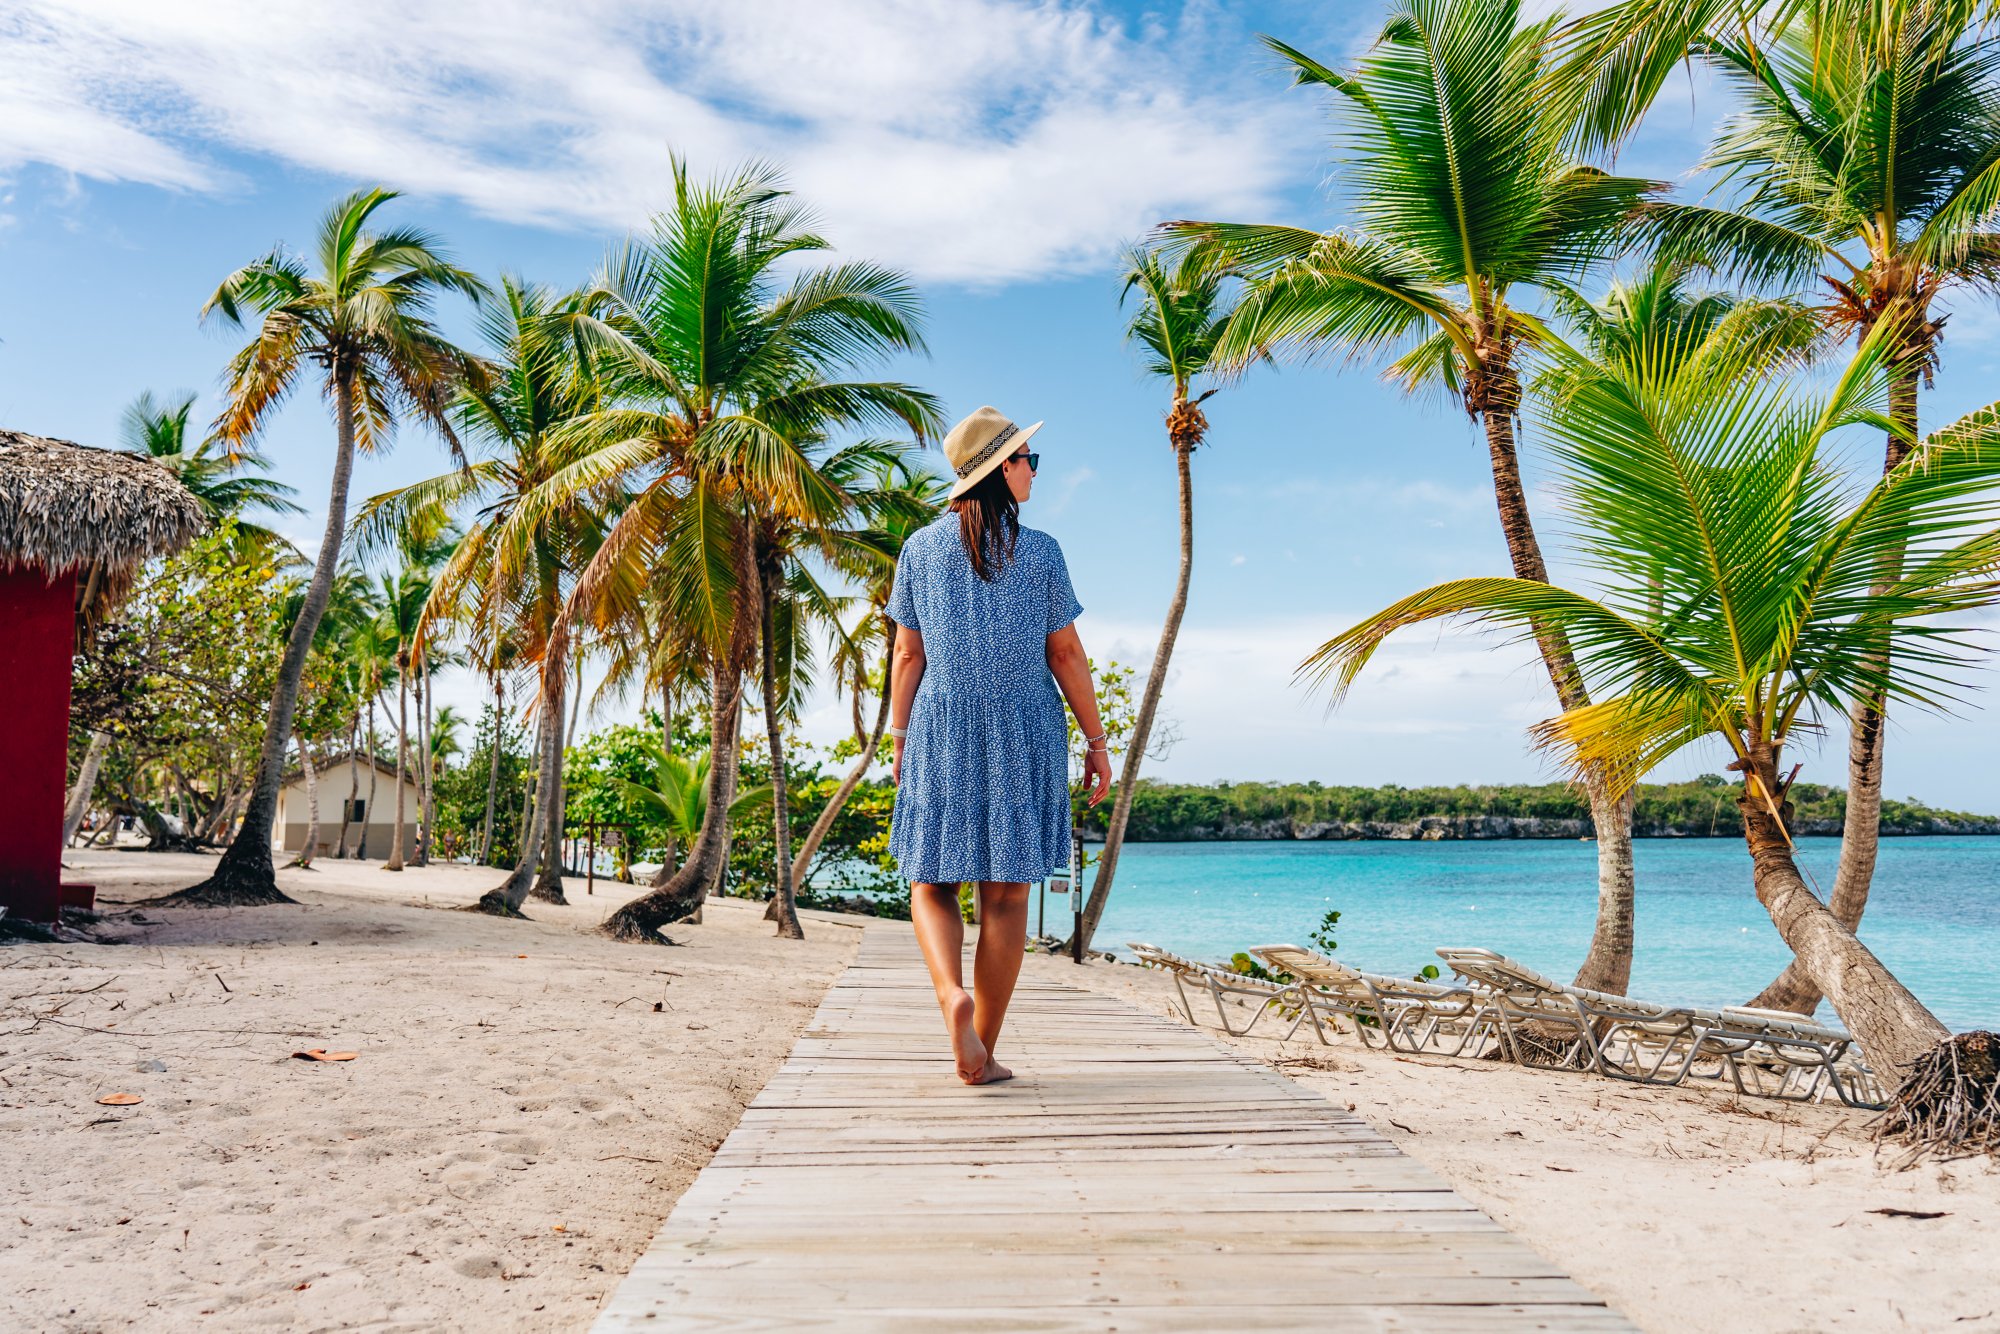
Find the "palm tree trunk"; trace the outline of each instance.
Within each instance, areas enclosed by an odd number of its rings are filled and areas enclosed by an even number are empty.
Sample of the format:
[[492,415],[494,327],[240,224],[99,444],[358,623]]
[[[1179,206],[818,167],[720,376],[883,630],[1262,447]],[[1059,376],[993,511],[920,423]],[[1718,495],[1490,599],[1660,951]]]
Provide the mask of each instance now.
[[277,804],[307,656],[329,601],[347,519],[347,505],[355,448],[355,402],[352,370],[341,365],[334,370],[337,447],[327,506],[327,521],[318,557],[277,672],[255,779],[240,828],[210,877],[172,897],[178,902],[211,906],[243,906],[295,902],[277,888],[272,846]]
[[[553,678],[545,688],[545,704],[552,709],[553,732],[547,746],[553,753],[553,763],[545,756],[538,793],[541,855],[539,871],[529,891],[529,898],[557,904],[566,904],[562,872],[562,840],[565,824],[565,801],[562,764],[569,727],[564,724],[564,702],[567,691],[567,666],[558,658],[552,670],[545,660],[543,676]],[[559,648],[552,647],[551,652],[560,652]]]
[[408,759],[407,728],[408,724],[409,666],[407,653],[398,653],[399,703],[397,738],[395,822],[391,834],[390,852],[382,870],[399,872],[405,868],[404,855],[406,809],[405,788]]
[[[1886,701],[1878,694],[1855,701],[1849,716],[1848,781],[1841,848],[1829,905],[1834,917],[1850,931],[1858,930],[1866,905],[1879,852]],[[1890,415],[1900,430],[1887,436],[1884,473],[1892,472],[1907,456],[1918,425],[1919,369],[1898,370],[1890,391]],[[1811,1016],[1823,995],[1795,960],[1749,1004],[1759,1007],[1790,1010]],[[1872,591],[1878,596],[1886,590],[1879,586]]]
[[1155,717],[1189,595],[1193,548],[1191,446],[1175,445],[1179,501],[1180,563],[1176,586],[1155,652],[1139,709],[1127,747],[1105,841],[1082,920],[1082,947],[1087,951],[1109,899]]
[[66,803],[61,846],[67,848],[73,840],[86,812],[94,789],[99,768],[112,739],[109,731],[95,728],[80,763],[77,778],[70,790]]
[[430,696],[427,673],[420,669],[415,680],[418,714],[415,770],[418,782],[418,830],[414,864],[420,867],[428,865],[432,831],[431,783],[433,772],[429,718]]
[[[875,761],[881,738],[890,717],[892,700],[888,687],[889,653],[885,653],[884,685],[879,698],[875,721],[865,735],[861,751],[807,834],[794,858],[791,881],[794,898],[803,890],[820,846],[849,799]],[[893,632],[889,641],[893,652]]]
[[292,865],[302,869],[311,867],[315,852],[319,825],[317,777],[310,753],[308,743],[303,733],[297,733],[296,740],[300,753],[308,816],[307,825],[300,849]]
[[493,706],[493,723],[489,738],[489,778],[486,796],[481,846],[478,860],[480,865],[492,865],[491,858],[498,786],[501,766],[501,743],[504,730],[505,699],[503,681],[497,669],[493,675],[495,700]]
[[[1598,912],[1590,948],[1575,978],[1575,986],[1622,994],[1629,986],[1634,937],[1634,882],[1630,800],[1611,799],[1602,776],[1587,773],[1585,781],[1595,828],[1598,866]],[[1502,529],[1516,578],[1548,583],[1547,569],[1535,534],[1518,465],[1513,406],[1520,394],[1511,367],[1494,374],[1501,382],[1494,406],[1482,412]],[[1559,701],[1565,712],[1589,703],[1588,695],[1565,636],[1558,629],[1537,629],[1537,643]]]
[[631,901],[607,918],[601,929],[613,938],[646,943],[660,943],[659,929],[687,917],[699,909],[727,854],[728,809],[735,799],[737,782],[737,740],[743,676],[739,662],[717,662],[711,669],[711,744],[707,802],[700,828],[683,862],[666,883]]
[[503,883],[482,897],[475,907],[480,911],[502,916],[523,916],[520,910],[535,883],[537,865],[547,850],[543,835],[545,802],[538,798],[555,791],[561,759],[562,726],[561,693],[562,674],[559,656],[551,673],[549,657],[545,655],[538,708],[537,747],[538,771],[534,792],[526,798],[522,820],[521,844],[515,867]]
[[776,630],[775,597],[771,579],[762,580],[762,628],[761,681],[771,763],[775,852],[773,897],[768,917],[777,923],[776,935],[783,938],[804,939],[804,934],[797,915],[790,855],[790,830],[781,709],[777,684],[775,636]]
[[1757,896],[1801,967],[1831,1003],[1840,1020],[1857,1039],[1869,1063],[1886,1086],[1895,1087],[1917,1059],[1951,1037],[1950,1032],[1812,892],[1798,871],[1789,837],[1762,794],[1777,791],[1777,754],[1767,747],[1734,767],[1746,769],[1747,780],[1739,799]]
[[350,722],[348,756],[350,771],[350,792],[343,810],[335,859],[344,859],[348,857],[347,839],[353,813],[353,805],[359,793],[359,770],[356,763],[356,749],[360,724],[360,705],[358,701]]
[[[655,888],[661,888],[668,884],[677,869],[677,842],[673,828],[669,827],[664,837],[661,865],[648,882]],[[672,685],[662,682],[662,748],[664,753],[673,753],[673,700]]]
[[356,860],[365,860],[367,851],[368,831],[377,814],[377,796],[379,773],[376,761],[377,750],[376,721],[376,699],[371,695],[368,705],[367,749],[370,779],[367,802],[364,808],[361,833],[356,854]]

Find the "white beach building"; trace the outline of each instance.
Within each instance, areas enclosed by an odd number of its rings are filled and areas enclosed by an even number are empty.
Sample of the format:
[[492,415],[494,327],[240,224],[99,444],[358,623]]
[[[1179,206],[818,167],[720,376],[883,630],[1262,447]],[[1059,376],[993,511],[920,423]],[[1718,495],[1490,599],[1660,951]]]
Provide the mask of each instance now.
[[[387,857],[396,816],[397,788],[395,766],[360,754],[342,754],[315,768],[319,816],[315,855],[333,856],[345,821],[347,825],[346,849],[350,857],[363,849],[363,829],[366,825],[365,853],[371,861]],[[304,773],[296,767],[286,773],[281,791],[274,848],[296,853],[303,844],[310,817]],[[418,788],[412,777],[403,780],[404,856],[414,854],[418,829]],[[347,809],[351,797],[354,809]]]

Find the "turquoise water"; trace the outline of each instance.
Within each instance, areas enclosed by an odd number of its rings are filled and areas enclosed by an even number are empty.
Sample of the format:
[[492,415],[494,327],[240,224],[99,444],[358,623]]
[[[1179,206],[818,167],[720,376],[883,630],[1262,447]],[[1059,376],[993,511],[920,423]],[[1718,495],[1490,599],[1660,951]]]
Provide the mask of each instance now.
[[[1339,958],[1369,971],[1411,975],[1442,945],[1495,948],[1567,981],[1587,950],[1595,909],[1595,845],[1568,841],[1128,844],[1098,940],[1107,949],[1142,940],[1196,958],[1217,959],[1254,944],[1305,943],[1327,908],[1340,909]],[[2000,1029],[2000,837],[1885,838],[1861,937],[1948,1025]],[[1751,890],[1748,856],[1740,842],[1717,840],[1637,840],[1638,887],[1633,995],[1698,1005],[1742,1003],[1771,979],[1789,956]],[[1823,889],[1830,888],[1839,840],[1809,839],[1801,842],[1801,860]],[[1066,900],[1048,899],[1051,930]]]

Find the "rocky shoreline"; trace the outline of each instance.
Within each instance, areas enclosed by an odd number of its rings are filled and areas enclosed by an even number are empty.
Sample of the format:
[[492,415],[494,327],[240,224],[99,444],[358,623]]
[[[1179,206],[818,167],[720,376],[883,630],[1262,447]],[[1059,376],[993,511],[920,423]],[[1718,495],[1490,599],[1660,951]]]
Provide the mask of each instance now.
[[[1488,816],[1433,816],[1405,822],[1369,821],[1297,821],[1290,818],[1237,822],[1191,829],[1167,838],[1134,829],[1131,842],[1285,841],[1441,841],[1539,839],[1573,840],[1593,837],[1594,831],[1588,819]],[[2000,819],[1956,820],[1940,819],[1882,825],[1883,838],[1956,835],[2000,835]],[[1707,828],[1638,824],[1633,831],[1635,838],[1740,838],[1740,832],[1730,827],[1718,827],[1712,835]],[[1794,832],[1803,836],[1840,836],[1841,821],[1822,819],[1799,821]]]

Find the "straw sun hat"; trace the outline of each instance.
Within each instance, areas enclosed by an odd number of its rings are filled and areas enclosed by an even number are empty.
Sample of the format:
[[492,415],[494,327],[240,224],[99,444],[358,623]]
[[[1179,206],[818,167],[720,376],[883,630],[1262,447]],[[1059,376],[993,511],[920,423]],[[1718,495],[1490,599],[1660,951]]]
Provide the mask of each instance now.
[[942,441],[942,449],[955,474],[956,482],[950,494],[952,501],[963,497],[982,479],[1000,465],[1041,428],[1042,421],[1021,428],[992,406],[982,406],[956,424]]

